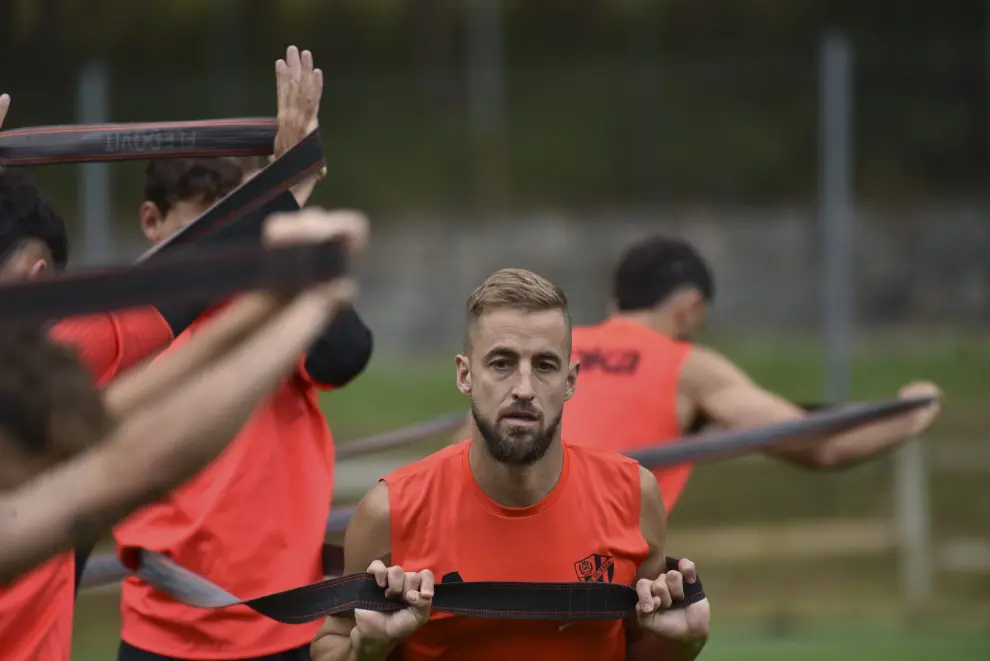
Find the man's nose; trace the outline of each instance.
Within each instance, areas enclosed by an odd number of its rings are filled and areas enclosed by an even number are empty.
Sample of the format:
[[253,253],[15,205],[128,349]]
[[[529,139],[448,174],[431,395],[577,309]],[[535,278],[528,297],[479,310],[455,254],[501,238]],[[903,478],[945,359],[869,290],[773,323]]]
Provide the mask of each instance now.
[[513,399],[520,400],[529,401],[535,398],[535,390],[531,370],[527,368],[523,368],[519,373],[517,380],[512,392]]

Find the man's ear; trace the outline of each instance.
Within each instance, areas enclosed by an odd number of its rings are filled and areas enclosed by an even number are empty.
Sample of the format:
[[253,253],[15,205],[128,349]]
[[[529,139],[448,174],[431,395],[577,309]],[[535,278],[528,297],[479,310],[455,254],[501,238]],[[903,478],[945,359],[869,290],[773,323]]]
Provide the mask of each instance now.
[[674,297],[669,303],[672,303],[676,322],[681,327],[689,325],[691,320],[695,314],[698,307],[704,303],[704,298],[700,291],[693,287],[685,287],[676,293]]
[[157,243],[161,230],[161,226],[164,220],[160,210],[154,202],[148,201],[143,201],[139,208],[139,216],[142,231],[148,240],[153,243]]
[[565,401],[569,400],[575,395],[577,378],[580,370],[580,361],[573,361],[569,367],[567,379],[565,387]]
[[459,391],[466,396],[470,396],[472,387],[470,368],[470,361],[465,355],[457,355],[455,359],[456,371],[456,381]]

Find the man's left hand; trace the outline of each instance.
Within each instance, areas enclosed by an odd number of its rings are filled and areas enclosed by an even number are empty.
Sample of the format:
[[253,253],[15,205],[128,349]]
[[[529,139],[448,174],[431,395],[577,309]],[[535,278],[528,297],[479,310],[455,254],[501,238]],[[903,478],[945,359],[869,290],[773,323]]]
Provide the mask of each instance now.
[[694,563],[685,558],[679,561],[678,570],[665,572],[654,580],[640,579],[635,586],[639,599],[637,606],[637,618],[641,629],[663,639],[688,642],[708,637],[710,618],[710,608],[707,598],[682,608],[671,609],[673,602],[684,600],[684,582],[693,583],[697,577]]
[[323,88],[323,75],[321,70],[314,68],[312,52],[305,50],[301,52],[296,46],[288,46],[284,60],[280,59],[276,62],[277,96],[278,104],[277,119],[278,127],[274,144],[273,157],[278,158],[318,127],[318,114]]

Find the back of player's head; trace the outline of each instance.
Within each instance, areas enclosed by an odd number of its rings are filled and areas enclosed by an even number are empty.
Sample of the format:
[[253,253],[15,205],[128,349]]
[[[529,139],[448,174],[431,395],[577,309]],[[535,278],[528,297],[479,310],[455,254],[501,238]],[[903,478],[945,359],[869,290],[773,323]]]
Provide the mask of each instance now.
[[713,300],[714,288],[712,273],[701,255],[686,241],[663,237],[654,237],[632,244],[624,253],[615,274],[612,289],[613,298],[619,311],[629,311],[653,308],[663,303],[670,295],[683,288],[690,287],[696,288],[709,303]]
[[260,161],[247,157],[220,157],[216,158],[194,158],[158,159],[150,161],[146,167],[145,176],[144,199],[155,204],[162,215],[167,214],[175,204],[185,201],[210,205],[227,195],[241,184],[245,173],[259,169]]
[[4,457],[13,462],[12,457],[25,460],[33,467],[45,467],[72,456],[97,442],[110,431],[110,420],[101,397],[88,373],[71,348],[53,343],[42,328],[0,328],[0,441],[4,446]]
[[55,266],[61,268],[67,263],[69,247],[65,224],[63,220],[35,186],[23,177],[9,170],[0,170],[0,262],[5,261],[28,241],[33,239],[43,244]]
[[508,268],[496,271],[471,293],[467,301],[468,328],[486,313],[499,309],[511,309],[526,312],[561,311],[570,327],[571,322],[567,298],[562,289],[545,278],[525,269]]

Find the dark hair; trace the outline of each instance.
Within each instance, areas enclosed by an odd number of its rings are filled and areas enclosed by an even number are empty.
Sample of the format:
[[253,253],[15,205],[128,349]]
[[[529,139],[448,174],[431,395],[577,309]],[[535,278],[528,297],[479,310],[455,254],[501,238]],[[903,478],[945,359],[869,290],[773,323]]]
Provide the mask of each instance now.
[[102,399],[90,376],[71,348],[53,343],[42,328],[5,327],[0,330],[0,435],[16,445],[22,452],[35,456],[46,454],[68,457],[99,441],[110,429],[110,421]]
[[222,157],[220,158],[192,158],[152,160],[147,164],[144,192],[144,199],[153,202],[162,214],[167,214],[176,203],[182,201],[204,202],[211,204],[227,195],[241,184],[245,171],[258,167],[258,163],[249,157]]
[[658,305],[678,289],[687,286],[697,288],[709,303],[714,299],[714,285],[711,271],[699,253],[684,240],[659,237],[653,237],[634,244],[626,250],[615,273],[613,284],[613,296],[620,311],[646,309]]
[[5,259],[11,251],[19,247],[26,239],[35,239],[43,242],[51,253],[55,265],[60,268],[64,267],[68,260],[69,245],[64,221],[35,186],[23,177],[8,170],[0,169],[0,259]]

